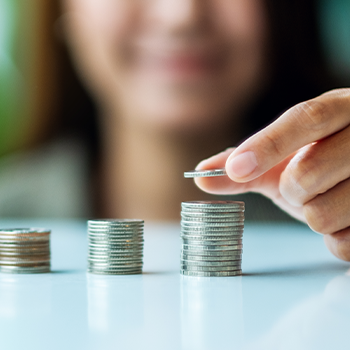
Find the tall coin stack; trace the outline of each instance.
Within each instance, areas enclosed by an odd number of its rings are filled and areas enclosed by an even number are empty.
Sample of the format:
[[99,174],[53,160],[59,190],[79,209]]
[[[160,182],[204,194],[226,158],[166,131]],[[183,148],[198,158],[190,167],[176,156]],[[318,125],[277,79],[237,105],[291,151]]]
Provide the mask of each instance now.
[[50,272],[50,230],[29,228],[21,229],[0,229],[0,272],[23,274],[30,273],[41,273]]
[[191,202],[183,202],[181,214],[181,237],[182,241],[181,262],[181,274],[192,276],[237,276],[242,274],[241,268],[242,254],[242,241],[244,226],[244,202],[230,201],[195,201]]
[[143,240],[144,221],[133,219],[103,219],[99,220],[88,220],[88,227],[89,250],[88,255],[88,272],[98,274],[122,275],[133,274],[141,274],[143,263]]

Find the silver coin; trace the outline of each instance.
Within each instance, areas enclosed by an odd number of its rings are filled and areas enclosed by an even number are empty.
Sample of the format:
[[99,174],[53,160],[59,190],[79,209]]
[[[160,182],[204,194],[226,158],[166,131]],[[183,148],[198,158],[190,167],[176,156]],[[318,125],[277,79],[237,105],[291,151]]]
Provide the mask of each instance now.
[[209,228],[212,227],[216,228],[217,227],[240,228],[244,227],[244,220],[234,221],[223,220],[223,221],[218,220],[216,221],[204,221],[206,220],[199,221],[194,218],[192,219],[194,220],[181,220],[181,227],[194,227],[192,226],[199,227],[205,227]]
[[144,225],[144,221],[135,219],[136,220],[128,220],[124,219],[126,220],[89,220],[88,223],[88,227],[127,227],[142,226]]
[[180,237],[183,239],[189,239],[195,241],[203,241],[201,240],[210,241],[220,241],[235,240],[239,240],[243,238],[243,234],[231,235],[222,236],[222,235],[198,235],[184,234],[182,232]]
[[138,254],[131,253],[129,254],[95,254],[95,252],[89,251],[88,253],[88,257],[94,259],[124,259],[122,258],[129,259],[142,259],[143,257],[143,252],[138,252]]
[[235,260],[241,260],[242,258],[242,254],[241,252],[237,252],[237,253],[224,256],[206,256],[187,254],[181,254],[180,257],[183,260],[194,261],[213,262],[221,262]]
[[192,225],[201,226],[220,226],[237,227],[244,226],[244,220],[240,219],[234,220],[236,219],[230,220],[232,219],[219,219],[221,218],[216,219],[212,219],[208,220],[201,218],[192,217],[191,219],[187,219],[183,218],[181,220],[181,224],[184,226],[194,226]]
[[144,231],[143,229],[117,229],[119,230],[109,229],[96,228],[94,229],[88,229],[88,233],[91,235],[109,235],[120,236],[142,236]]
[[25,252],[36,254],[34,253],[41,253],[45,252],[46,253],[50,251],[50,247],[39,247],[39,248],[35,246],[31,247],[30,245],[29,247],[23,246],[25,247],[19,246],[11,246],[9,247],[8,245],[5,247],[0,248],[0,251],[3,252],[19,252],[17,253]]
[[235,245],[242,244],[242,239],[232,240],[225,240],[227,241],[221,240],[200,240],[184,239],[183,237],[182,242],[183,244],[192,245],[220,245],[218,246],[227,245]]
[[0,229],[0,234],[3,235],[16,235],[14,236],[27,235],[35,234],[40,235],[49,235],[51,232],[52,231],[40,228],[14,228],[10,229]]
[[245,208],[244,202],[234,201],[228,201],[230,200],[224,201],[217,200],[215,201],[194,201],[182,202],[182,208],[208,208],[213,209],[211,208],[230,209],[236,209],[241,210]]
[[106,230],[102,231],[88,231],[88,236],[91,237],[104,237],[108,238],[109,237],[118,238],[131,239],[138,238],[142,238],[143,236],[143,231],[135,232],[129,232],[129,233],[125,231],[121,232],[105,231]]
[[184,175],[185,178],[206,177],[225,176],[227,176],[226,170],[223,168],[221,169],[202,170],[193,170],[185,172]]
[[102,268],[106,267],[109,268],[122,269],[126,269],[138,267],[142,267],[144,263],[140,262],[133,262],[113,261],[98,261],[94,260],[94,261],[89,260],[88,262],[89,266],[99,267]]
[[244,223],[242,223],[238,225],[222,225],[214,226],[216,225],[196,224],[190,224],[192,225],[187,224],[183,225],[181,221],[181,230],[186,231],[200,231],[205,232],[210,231],[215,232],[219,231],[220,232],[243,232],[244,228]]
[[239,210],[234,211],[220,210],[221,209],[206,210],[195,208],[190,210],[188,209],[182,209],[181,212],[183,216],[190,216],[192,215],[198,217],[205,217],[203,218],[209,217],[207,218],[214,217],[228,217],[228,216],[237,218],[238,217],[245,218],[245,214],[244,211],[237,211]]
[[195,277],[223,277],[240,276],[242,275],[242,271],[240,270],[234,271],[214,272],[210,272],[194,271],[180,270],[180,272],[182,275]]
[[180,262],[181,265],[194,266],[212,266],[210,267],[219,266],[234,266],[241,265],[241,260],[236,260],[216,261],[199,261],[187,260],[181,259]]
[[98,244],[144,244],[144,239],[102,239],[88,237],[88,241],[89,243]]
[[210,216],[224,216],[222,217],[229,216],[234,216],[232,217],[239,216],[237,217],[246,215],[245,214],[245,210],[229,209],[222,209],[217,207],[213,208],[200,208],[197,207],[193,208],[182,208],[181,213],[185,215],[190,215],[192,214],[196,216],[205,216],[203,217]]
[[217,251],[236,250],[240,250],[244,247],[243,246],[242,244],[232,245],[224,245],[226,246],[220,245],[221,246],[215,245],[196,245],[182,244],[182,249],[185,250],[204,251],[202,250],[209,251]]
[[92,268],[88,268],[88,270],[87,270],[89,273],[105,275],[129,275],[142,274],[142,269],[138,269],[126,271],[106,270],[97,270]]
[[143,231],[145,227],[137,225],[133,225],[131,226],[88,226],[88,231],[103,231],[122,232],[136,232]]
[[203,250],[188,250],[183,248],[180,252],[184,255],[190,255],[195,256],[193,255],[200,256],[213,257],[228,256],[232,256],[238,253],[240,253],[243,251],[239,249],[237,250],[215,251]]
[[95,240],[95,242],[89,242],[88,245],[90,247],[93,249],[96,248],[116,249],[116,250],[123,249],[142,249],[144,244],[142,242],[138,243],[114,243],[110,243],[98,242],[98,244]]
[[51,270],[50,266],[31,267],[27,267],[7,266],[0,266],[0,272],[6,273],[21,274],[43,273],[47,273],[52,271]]
[[50,238],[49,236],[35,236],[31,237],[23,236],[16,237],[6,236],[0,236],[0,242],[7,242],[9,241],[22,243],[23,242],[49,242]]
[[211,215],[190,215],[186,213],[182,213],[181,216],[181,220],[186,221],[198,221],[211,222],[215,222],[219,220],[221,220],[220,222],[232,221],[233,222],[241,221],[244,222],[244,216],[243,214],[232,216],[234,215],[222,215],[222,216],[210,214]]
[[50,260],[50,255],[36,256],[26,255],[28,256],[24,256],[20,255],[22,256],[0,256],[0,263],[3,262],[10,262],[8,263],[15,262],[21,262],[25,263],[27,262],[34,263],[45,262],[49,262]]
[[89,235],[88,237],[89,241],[99,241],[110,242],[123,243],[121,242],[129,243],[136,242],[134,243],[144,242],[144,238],[142,237],[123,237],[99,236],[91,236]]
[[143,246],[144,242],[140,240],[141,241],[115,241],[109,240],[111,241],[101,240],[89,240],[89,244],[98,246],[117,247],[136,247]]
[[220,210],[216,210],[212,212],[210,211],[198,209],[196,208],[197,209],[187,211],[187,210],[182,209],[181,214],[182,217],[197,217],[206,219],[215,218],[240,218],[244,219],[246,214],[242,211],[235,211],[231,212]]
[[94,262],[100,263],[104,262],[106,263],[110,263],[124,265],[126,266],[130,264],[137,263],[142,263],[142,259],[124,260],[123,260],[116,258],[105,258],[93,257],[89,257],[88,260],[91,263],[96,263]]
[[122,249],[124,250],[119,249],[103,248],[94,247],[94,248],[89,247],[89,253],[102,254],[113,254],[127,256],[138,255],[142,255],[143,253],[143,249],[136,249],[138,250],[132,249]]
[[216,272],[233,271],[240,270],[241,268],[241,262],[238,263],[233,265],[227,266],[201,266],[193,265],[181,264],[180,267],[182,270],[189,271],[193,271],[212,272]]
[[[143,254],[143,248],[142,246],[137,248],[135,247],[124,247],[126,248],[120,247],[110,247],[106,248],[108,253],[122,254],[124,255],[131,254],[135,255],[136,254]],[[101,252],[101,249],[98,251],[95,248],[89,247],[89,252],[97,252]]]
[[129,272],[138,271],[142,270],[142,266],[128,267],[130,268],[125,267],[121,268],[110,266],[102,266],[90,265],[89,264],[88,269],[92,269],[95,271],[115,272]]
[[242,222],[211,222],[191,221],[187,221],[181,220],[181,227],[199,229],[203,227],[206,228],[228,228],[226,229],[238,228],[243,229],[244,227],[244,223]]
[[50,257],[50,253],[46,252],[41,253],[37,253],[33,254],[32,252],[11,252],[5,251],[0,250],[0,258],[5,257],[43,257]]

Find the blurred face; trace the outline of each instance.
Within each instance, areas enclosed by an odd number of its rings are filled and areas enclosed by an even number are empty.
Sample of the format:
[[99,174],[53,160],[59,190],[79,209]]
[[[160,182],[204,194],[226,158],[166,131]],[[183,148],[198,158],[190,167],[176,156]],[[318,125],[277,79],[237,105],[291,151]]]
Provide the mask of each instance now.
[[65,0],[64,4],[67,11],[69,38],[79,70],[100,104],[109,109],[118,110],[117,116],[142,125],[171,130],[209,130],[213,124],[224,123],[233,116],[238,115],[252,101],[264,82],[266,37],[267,27],[262,0]]

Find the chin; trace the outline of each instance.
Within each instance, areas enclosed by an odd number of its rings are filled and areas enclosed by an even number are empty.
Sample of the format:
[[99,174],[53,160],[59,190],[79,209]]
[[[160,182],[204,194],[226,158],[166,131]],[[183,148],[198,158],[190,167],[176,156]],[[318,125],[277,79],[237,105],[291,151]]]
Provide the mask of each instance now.
[[205,104],[193,106],[185,106],[179,102],[176,106],[170,105],[165,108],[159,109],[148,109],[146,113],[143,114],[143,121],[145,125],[161,132],[176,134],[194,134],[211,132],[212,128],[224,123],[227,122],[227,118],[219,117],[224,115],[217,110]]

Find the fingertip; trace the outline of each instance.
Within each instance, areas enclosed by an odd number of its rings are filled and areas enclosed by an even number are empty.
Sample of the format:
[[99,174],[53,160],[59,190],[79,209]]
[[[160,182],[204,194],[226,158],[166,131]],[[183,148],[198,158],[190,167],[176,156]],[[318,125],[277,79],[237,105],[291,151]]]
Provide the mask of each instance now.
[[331,234],[328,234],[324,235],[324,241],[327,247],[331,253],[340,259],[346,261],[350,261],[350,228]]
[[225,165],[228,176],[234,181],[239,182],[244,182],[248,181],[252,179],[251,175],[254,173],[258,166],[257,157],[253,151],[247,151],[238,155],[237,156],[235,152],[230,155],[227,160]]

